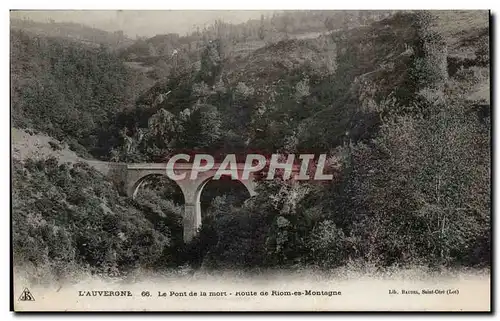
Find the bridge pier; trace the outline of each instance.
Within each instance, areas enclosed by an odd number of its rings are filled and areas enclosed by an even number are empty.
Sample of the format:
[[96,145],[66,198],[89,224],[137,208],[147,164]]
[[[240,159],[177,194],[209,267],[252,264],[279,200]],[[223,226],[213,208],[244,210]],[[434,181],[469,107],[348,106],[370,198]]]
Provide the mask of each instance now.
[[197,235],[198,231],[202,224],[201,217],[201,207],[200,202],[193,202],[189,203],[184,203],[183,228],[183,234],[184,232],[183,238],[185,243],[189,242]]

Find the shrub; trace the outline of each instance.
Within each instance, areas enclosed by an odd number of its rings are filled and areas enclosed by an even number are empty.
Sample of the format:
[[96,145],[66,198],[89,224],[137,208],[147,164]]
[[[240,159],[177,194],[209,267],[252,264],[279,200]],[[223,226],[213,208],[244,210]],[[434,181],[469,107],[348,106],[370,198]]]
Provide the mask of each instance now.
[[442,35],[432,30],[432,23],[434,19],[433,15],[428,12],[425,11],[414,14],[414,23],[417,35],[417,40],[415,46],[415,55],[410,70],[410,78],[413,82],[416,91],[428,86],[433,89],[442,89],[448,78],[447,61],[447,45],[446,41]]
[[311,251],[311,258],[314,263],[323,268],[333,268],[344,264],[349,257],[349,251],[347,238],[342,230],[337,227],[333,221],[326,220],[319,223],[317,227],[313,231],[309,243],[309,247]]
[[139,204],[132,204],[115,190],[113,185],[87,164],[59,165],[55,158],[44,160],[27,160],[25,164],[15,160],[13,166],[13,210],[12,215],[13,237],[13,249],[17,265],[28,261],[39,267],[51,265],[55,273],[64,272],[64,265],[84,267],[88,266],[95,272],[105,272],[110,269],[122,272],[137,266],[154,268],[168,260],[168,250],[171,246],[169,226],[179,229],[178,212],[171,213],[176,208],[160,202],[161,214],[168,217],[148,216],[148,211],[140,212],[144,208]]

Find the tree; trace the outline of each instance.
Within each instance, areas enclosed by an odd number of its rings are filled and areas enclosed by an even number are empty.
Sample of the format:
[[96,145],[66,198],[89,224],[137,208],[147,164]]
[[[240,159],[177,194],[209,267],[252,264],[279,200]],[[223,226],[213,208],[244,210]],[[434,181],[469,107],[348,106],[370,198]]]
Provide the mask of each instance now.
[[361,144],[353,148],[352,176],[347,188],[353,200],[350,211],[353,215],[354,233],[361,241],[360,247],[364,256],[388,264],[421,260],[430,264],[446,265],[466,261],[476,264],[487,261],[487,257],[478,258],[473,252],[488,246],[489,196],[489,159],[488,136],[485,128],[476,117],[468,116],[464,109],[448,106],[434,112],[426,118],[411,116],[397,116],[383,125],[378,136],[370,146]]
[[221,43],[219,39],[214,41],[210,41],[206,46],[203,51],[201,59],[201,68],[198,76],[200,80],[211,86],[215,85],[216,78],[219,74],[221,70],[222,66],[221,47]]
[[264,40],[266,35],[265,26],[264,15],[261,15],[260,22],[259,30],[258,35],[259,33],[259,38],[260,40]]
[[217,108],[214,106],[206,104],[199,105],[196,105],[186,126],[185,138],[184,142],[188,147],[195,148],[206,149],[214,146],[220,139],[222,135],[222,123],[220,114]]
[[149,43],[148,46],[148,52],[149,56],[157,56],[158,54],[157,55],[157,50],[153,43]]
[[289,13],[284,13],[280,20],[281,23],[280,28],[279,30],[284,33],[285,33],[285,36],[288,37],[289,29],[291,26],[293,22],[291,15],[287,14]]
[[168,111],[162,108],[160,108],[157,113],[150,118],[148,122],[148,137],[153,138],[156,146],[160,148],[166,148],[175,145],[179,129],[179,125],[174,115]]
[[444,85],[448,78],[447,61],[447,45],[446,41],[442,35],[432,29],[433,24],[436,18],[431,12],[424,11],[415,14],[414,21],[417,33],[417,38],[415,58],[410,69],[410,78],[414,81],[416,89],[421,89],[427,87],[433,89],[442,90]]
[[335,30],[335,23],[333,18],[332,17],[328,17],[324,19],[324,24],[328,31],[332,31]]

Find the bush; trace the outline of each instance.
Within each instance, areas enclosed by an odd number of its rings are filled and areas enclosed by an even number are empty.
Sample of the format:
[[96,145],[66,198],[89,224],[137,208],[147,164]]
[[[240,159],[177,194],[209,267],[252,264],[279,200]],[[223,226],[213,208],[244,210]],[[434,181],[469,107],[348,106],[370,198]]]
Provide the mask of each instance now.
[[345,189],[353,225],[352,235],[360,240],[359,249],[364,257],[379,258],[384,266],[397,262],[411,264],[412,260],[425,261],[429,264],[445,265],[464,264],[484,264],[489,258],[472,255],[471,249],[484,248],[484,238],[477,243],[482,234],[488,235],[489,223],[489,147],[485,126],[477,119],[456,106],[446,106],[426,119],[415,117],[398,117],[385,124],[376,140],[371,145],[358,145],[353,150],[351,178]]
[[160,203],[162,217],[148,215],[148,211],[140,212],[145,209],[139,204],[134,205],[118,194],[113,185],[87,164],[59,165],[55,158],[44,160],[27,160],[25,164],[15,160],[13,166],[13,210],[12,214],[13,236],[13,249],[16,263],[29,262],[39,267],[49,265],[60,270],[63,265],[84,267],[89,266],[94,272],[106,272],[112,270],[123,272],[138,266],[153,268],[163,264],[170,259],[168,255],[171,245],[169,225],[179,230],[178,212],[173,213],[175,208],[166,203]]
[[426,87],[443,90],[442,89],[448,78],[447,49],[446,41],[442,35],[429,29],[428,25],[424,24],[417,29],[418,40],[415,52],[415,57],[410,68],[410,78],[413,82],[416,91]]
[[325,220],[318,224],[318,226],[313,230],[309,244],[309,247],[311,251],[311,260],[323,268],[333,268],[344,264],[349,258],[349,245],[348,240],[343,231],[336,226],[335,223],[329,220]]

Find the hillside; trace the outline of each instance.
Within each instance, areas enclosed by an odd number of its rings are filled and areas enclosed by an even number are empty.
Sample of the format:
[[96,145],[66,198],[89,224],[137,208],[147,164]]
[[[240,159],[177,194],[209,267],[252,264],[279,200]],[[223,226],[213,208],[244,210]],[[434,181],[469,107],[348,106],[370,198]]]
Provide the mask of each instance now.
[[[245,137],[245,141],[256,136],[276,137],[281,129],[265,131],[269,121],[292,121],[286,127],[298,127],[303,122],[304,135],[308,136],[306,119],[313,115],[324,120],[322,111],[332,117],[341,112],[337,106],[344,105],[350,115],[342,114],[338,120],[329,118],[325,126],[337,128],[330,136],[333,140],[343,140],[339,137],[355,125],[330,126],[329,124],[352,118],[357,124],[361,113],[365,113],[391,95],[399,95],[398,99],[405,100],[405,96],[412,96],[416,88],[406,92],[412,86],[408,66],[415,57],[416,35],[414,30],[408,27],[409,21],[400,18],[381,21],[365,27],[308,40],[293,40],[283,41],[261,48],[241,57],[226,57],[223,44],[214,44],[203,54],[215,64],[211,79],[202,76],[195,70],[191,71],[191,76],[183,76],[159,83],[139,99],[139,104],[145,106],[155,106],[145,111],[144,119],[139,119],[139,128],[147,124],[147,120],[160,106],[176,115],[197,101],[216,104],[231,130],[236,131],[233,136]],[[451,69],[475,59],[475,53],[487,38],[487,16],[476,16],[474,21],[482,21],[482,25],[476,22],[476,27],[467,30],[445,29],[444,37],[449,41],[447,58]],[[488,83],[469,89],[469,95],[487,93],[483,88]],[[458,60],[457,54],[466,50],[472,51],[471,60]],[[159,104],[155,104],[158,94],[170,92],[169,97]],[[313,138],[303,144],[312,148],[318,138]],[[437,28],[447,21],[439,18],[432,28]],[[461,37],[461,43],[476,41],[468,46],[457,43],[456,37]],[[463,19],[467,22],[471,19],[468,13]],[[248,148],[266,146],[256,146],[246,143]],[[271,148],[280,148],[274,144]],[[331,113],[333,107],[337,112]]]
[[[250,35],[246,41],[249,49],[239,53],[222,37],[203,42],[198,47],[171,53],[184,39],[169,35],[140,40],[123,52],[112,53],[42,37],[35,39],[21,32],[13,32],[12,43],[13,123],[21,140],[15,143],[15,183],[15,224],[45,220],[53,232],[61,228],[71,234],[89,228],[103,238],[94,240],[96,245],[108,238],[107,253],[81,252],[78,236],[64,236],[70,261],[81,267],[86,264],[101,271],[110,264],[117,269],[132,269],[121,261],[132,254],[125,249],[133,238],[133,247],[145,256],[133,256],[138,266],[161,269],[163,263],[175,268],[183,264],[205,269],[313,268],[329,269],[350,264],[370,265],[379,267],[425,265],[433,268],[484,267],[490,265],[490,137],[491,133],[490,106],[489,13],[485,12],[458,11],[454,12],[400,12],[385,18],[329,30],[314,38],[277,40],[261,46]],[[203,193],[203,228],[192,244],[180,244],[180,217],[182,210],[171,184],[154,181],[138,201],[126,200],[103,177],[82,165],[63,165],[23,152],[35,148],[31,140],[38,138],[44,146],[39,153],[66,161],[76,156],[65,148],[53,153],[46,146],[50,135],[84,156],[124,162],[159,162],[178,151],[232,153],[327,153],[327,170],[333,171],[335,179],[320,185],[309,182],[289,184],[279,180],[259,184],[258,195],[244,202],[235,185],[208,184]],[[55,254],[51,234],[35,225],[17,235],[43,239],[46,252]],[[79,217],[87,216],[96,224],[82,219],[77,227],[70,227],[57,212]],[[18,244],[19,254],[38,264],[60,259],[52,256],[33,258]],[[108,209],[125,224],[109,230],[106,221]],[[144,234],[134,235],[126,225],[138,224]],[[77,184],[89,198],[80,199],[71,184]],[[42,186],[46,204],[42,206],[35,190]],[[175,44],[162,53],[156,50],[167,43]],[[28,129],[42,132],[28,137]]]
[[11,30],[20,30],[41,36],[70,39],[77,42],[90,46],[94,46],[105,45],[114,49],[118,49],[129,46],[133,41],[121,32],[112,33],[80,24],[67,22],[53,22],[48,23],[38,22],[26,19],[11,19],[10,24]]
[[96,48],[64,38],[56,38],[39,36],[19,30],[11,30],[11,96],[12,120],[15,127],[28,128],[41,131],[57,139],[66,141],[72,149],[86,156],[94,149],[99,149],[99,140],[103,130],[113,121],[116,112],[133,104],[137,94],[143,90],[147,81],[142,74],[129,69],[112,53],[102,47]]
[[230,24],[221,20],[216,20],[212,25],[204,27],[184,36],[173,34],[160,34],[150,38],[142,38],[137,40],[129,46],[119,51],[120,57],[132,63],[135,68],[144,70],[153,79],[158,80],[176,73],[176,66],[185,64],[189,65],[199,60],[204,47],[211,41],[217,40],[223,44],[225,56],[232,58],[242,58],[258,49],[283,40],[296,39],[310,39],[337,30],[345,30],[369,24],[389,16],[392,12],[383,10],[343,11],[323,11],[305,10],[295,11],[287,10],[266,15],[262,15],[260,20],[250,20],[245,23],[237,24]]

